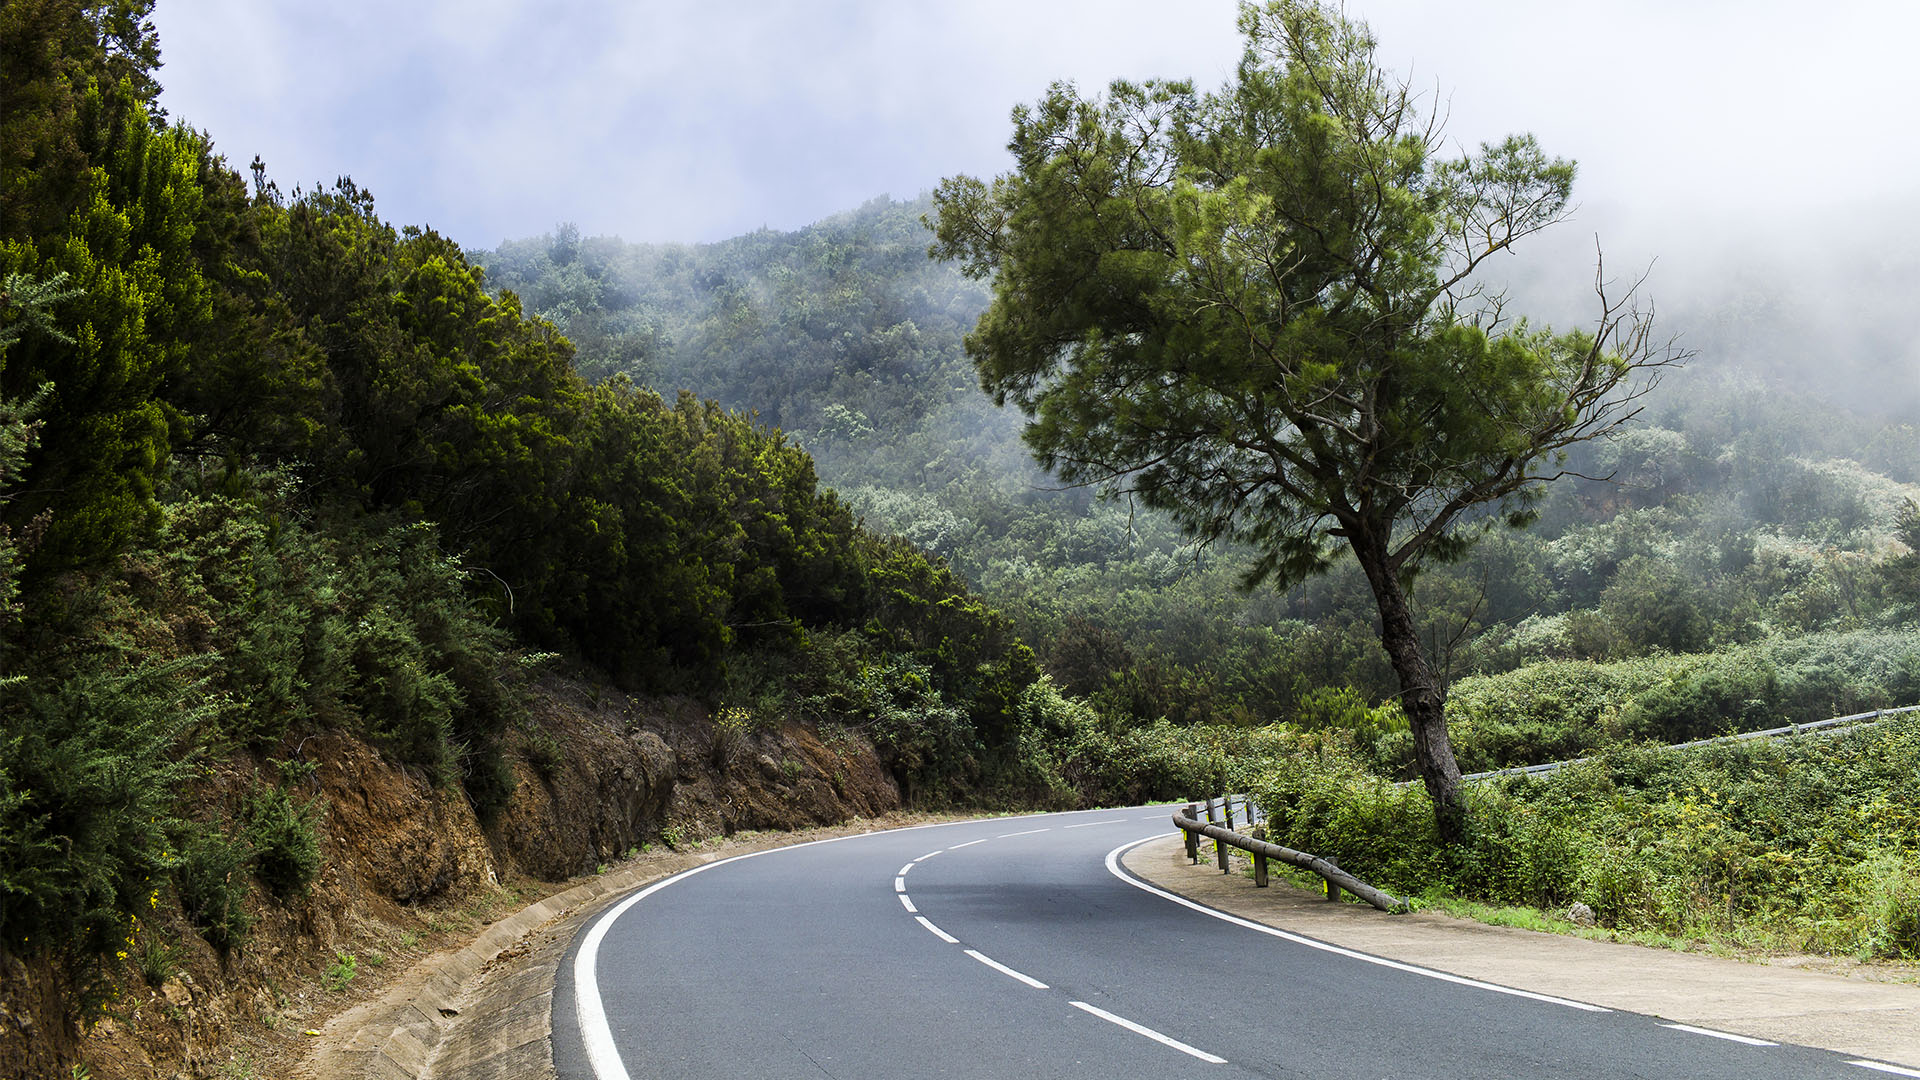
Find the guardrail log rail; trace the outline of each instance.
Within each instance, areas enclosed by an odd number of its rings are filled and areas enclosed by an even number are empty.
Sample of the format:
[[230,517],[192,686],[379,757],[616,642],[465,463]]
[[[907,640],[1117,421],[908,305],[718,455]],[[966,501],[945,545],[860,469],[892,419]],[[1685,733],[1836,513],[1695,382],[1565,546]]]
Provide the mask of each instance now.
[[1202,803],[1191,803],[1173,814],[1173,822],[1184,833],[1187,856],[1197,864],[1199,860],[1199,837],[1214,839],[1218,864],[1223,873],[1229,870],[1228,847],[1248,852],[1252,857],[1256,887],[1268,886],[1268,859],[1275,859],[1317,873],[1326,883],[1327,900],[1337,900],[1343,889],[1382,911],[1401,912],[1409,909],[1407,902],[1372,886],[1339,868],[1336,860],[1319,857],[1238,832],[1234,828],[1234,803],[1239,802],[1249,826],[1254,825],[1256,814],[1254,804],[1245,796],[1229,795],[1222,799],[1209,799]]

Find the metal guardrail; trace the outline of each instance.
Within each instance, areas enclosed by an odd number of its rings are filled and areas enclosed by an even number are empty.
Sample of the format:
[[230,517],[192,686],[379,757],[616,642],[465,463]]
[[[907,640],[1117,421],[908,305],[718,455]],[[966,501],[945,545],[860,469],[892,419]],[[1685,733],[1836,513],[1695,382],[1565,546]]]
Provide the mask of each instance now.
[[[1920,704],[1842,716],[1805,724],[1794,724],[1763,730],[1697,740],[1668,746],[1668,750],[1683,750],[1718,744],[1766,738],[1794,737],[1804,734],[1833,734],[1844,728],[1872,726],[1891,716],[1920,711]],[[1474,781],[1509,775],[1540,775],[1553,772],[1566,766],[1591,761],[1590,757],[1538,764],[1462,775],[1462,781]]]
[[[1238,832],[1233,827],[1235,801],[1239,802],[1249,826],[1254,824],[1259,811],[1246,795],[1228,795],[1221,799],[1208,799],[1203,803],[1191,803],[1173,815],[1173,822],[1184,832],[1187,855],[1197,864],[1199,860],[1199,837],[1205,836],[1214,840],[1218,864],[1223,873],[1230,870],[1227,849],[1231,847],[1248,852],[1252,856],[1255,887],[1268,886],[1268,859],[1276,859],[1320,875],[1326,883],[1326,899],[1338,900],[1343,889],[1383,911],[1401,912],[1409,909],[1407,902],[1382,891],[1340,869],[1336,860],[1321,858]],[[1215,815],[1217,806],[1224,825]],[[1199,820],[1204,808],[1206,820]]]

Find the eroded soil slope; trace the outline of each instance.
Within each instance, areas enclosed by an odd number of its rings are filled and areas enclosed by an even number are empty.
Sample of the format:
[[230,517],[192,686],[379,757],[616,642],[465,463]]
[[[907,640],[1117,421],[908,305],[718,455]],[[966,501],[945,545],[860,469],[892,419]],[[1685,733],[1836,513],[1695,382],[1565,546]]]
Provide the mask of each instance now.
[[281,1076],[297,1057],[304,1030],[378,988],[411,960],[472,933],[478,927],[609,863],[657,844],[686,845],[738,831],[791,829],[883,814],[900,806],[899,790],[863,737],[849,731],[820,732],[791,723],[760,730],[715,724],[707,708],[692,700],[635,698],[588,678],[552,675],[533,687],[532,722],[517,735],[509,758],[517,782],[505,810],[483,823],[458,788],[437,787],[395,764],[375,746],[340,734],[306,734],[276,754],[220,761],[192,796],[199,817],[236,813],[245,794],[279,773],[269,756],[313,766],[294,796],[314,803],[323,868],[309,892],[280,900],[254,882],[245,901],[253,924],[245,943],[222,954],[185,920],[176,898],[163,894],[133,943],[101,1020],[83,1028],[57,971],[35,970],[0,953],[0,1077],[71,1079],[76,1065],[93,1078]]

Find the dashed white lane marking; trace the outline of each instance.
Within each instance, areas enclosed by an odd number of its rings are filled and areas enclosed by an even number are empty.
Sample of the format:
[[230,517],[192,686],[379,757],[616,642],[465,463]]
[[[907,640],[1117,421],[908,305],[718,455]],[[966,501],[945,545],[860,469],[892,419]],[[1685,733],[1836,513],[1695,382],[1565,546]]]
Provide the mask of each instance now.
[[[597,980],[597,957],[599,948],[614,923],[632,907],[661,890],[692,877],[744,860],[854,839],[854,834],[743,854],[701,865],[663,879],[631,894],[599,917],[583,937],[574,962],[574,988],[576,1015],[589,1067],[597,1080],[630,1080],[614,1040]],[[944,827],[953,823],[938,823],[887,831],[902,832]]]
[[1214,1064],[1226,1064],[1225,1059],[1174,1039],[1137,1023],[1081,1001],[1069,1001],[1070,1005],[1112,1023],[1204,1061]]
[[1051,831],[1051,827],[1048,827],[1004,834],[994,838],[1008,838],[1029,835]]
[[1613,1010],[1591,1004],[1498,985],[1370,955],[1267,926],[1210,908],[1131,876],[1119,867],[1119,857],[1129,849],[1162,837],[1157,834],[1118,846],[1107,854],[1105,864],[1110,874],[1130,885],[1198,912],[1238,926],[1314,949],[1376,965],[1445,982],[1596,1013],[1605,1013]]
[[[876,835],[874,830],[748,853],[704,864],[660,880],[631,894],[599,917],[586,932],[574,960],[574,990],[577,1021],[588,1064],[596,1080],[625,1080],[629,1077],[615,1043],[597,980],[597,958],[599,948],[615,922],[637,904],[661,890],[686,879],[746,859]],[[943,822],[879,831],[883,833],[900,833],[983,823],[984,819],[964,822]],[[933,932],[954,945],[959,942],[916,915]],[[946,848],[921,857],[918,862],[954,848]],[[985,842],[985,838],[953,846],[960,847]],[[1164,820],[1163,814],[1142,820]]]
[[954,845],[946,850],[956,850],[967,847],[973,846],[977,844],[986,842],[993,838],[989,837]]
[[913,869],[914,863],[910,862],[904,866],[897,872],[898,876],[903,877]]
[[1069,829],[1101,825],[1119,823],[1124,823],[1127,819],[1121,818],[1116,819],[1109,819],[1098,821],[1080,823],[1062,826],[1063,829]]
[[905,893],[898,893],[898,897],[908,913],[917,913],[918,909],[912,902],[909,896]]
[[966,949],[965,953],[983,964],[1032,988],[1044,990],[1050,987],[1034,978],[1000,963],[973,949]]
[[1879,1072],[1898,1076],[1920,1078],[1920,1070],[1911,1069],[1862,1059],[1849,1061],[1848,1064]]
[[1671,1029],[1725,1040],[1752,1046],[1778,1046],[1776,1042],[1678,1023],[1663,1023],[1661,1026]]
[[903,877],[896,876],[894,884],[895,891],[898,893],[906,893],[906,888]]
[[921,915],[916,915],[916,920],[927,930],[948,944],[959,944],[959,940],[941,929]]

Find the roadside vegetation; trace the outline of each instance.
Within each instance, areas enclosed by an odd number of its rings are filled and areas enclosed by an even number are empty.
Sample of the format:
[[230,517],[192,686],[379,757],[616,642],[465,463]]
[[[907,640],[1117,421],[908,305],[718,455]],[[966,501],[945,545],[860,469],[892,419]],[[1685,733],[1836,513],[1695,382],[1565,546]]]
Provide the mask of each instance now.
[[[1197,543],[1164,514],[1041,474],[1019,441],[1021,419],[973,390],[981,377],[962,340],[989,307],[989,285],[923,258],[939,207],[927,197],[903,203],[884,199],[789,234],[764,231],[712,245],[641,245],[562,228],[479,254],[491,287],[510,290],[580,342],[582,370],[663,387],[688,387],[776,424],[813,455],[823,478],[863,520],[932,552],[1009,618],[1050,679],[1031,690],[1020,758],[1028,786],[1066,800],[1197,796],[1261,779],[1261,763],[1298,744],[1329,756],[1327,805],[1346,799],[1412,778],[1412,738],[1363,574],[1350,559],[1286,588],[1242,589],[1260,554],[1229,542]],[[1599,753],[1608,762],[1642,747],[1920,701],[1920,435],[1889,386],[1880,412],[1845,409],[1876,394],[1813,396],[1791,370],[1757,367],[1746,342],[1789,335],[1774,307],[1754,305],[1738,330],[1722,316],[1671,325],[1697,357],[1642,400],[1640,416],[1610,438],[1568,445],[1563,477],[1540,493],[1526,530],[1489,532],[1411,577],[1407,593],[1420,641],[1445,691],[1451,745],[1464,772]],[[1920,874],[1913,836],[1876,819],[1856,846],[1789,886],[1769,878],[1762,901],[1740,891],[1716,933],[1795,947],[1911,956],[1897,932],[1869,930],[1867,895],[1908,896]],[[1401,860],[1395,887],[1507,903],[1519,895],[1499,873]],[[1710,928],[1702,902],[1671,909],[1587,902],[1618,927]],[[1522,796],[1478,793],[1474,807],[1489,820],[1463,843],[1495,845]],[[1596,846],[1637,881],[1686,871],[1645,851]],[[1432,844],[1405,806],[1391,821],[1399,851]],[[1856,797],[1893,801],[1894,774],[1862,772]],[[1561,816],[1562,837],[1621,826],[1610,816]],[[1351,857],[1336,828],[1286,841]],[[1809,834],[1774,849],[1814,863],[1826,851]],[[1825,931],[1789,933],[1795,903]],[[1822,768],[1788,755],[1785,773]]]
[[349,735],[491,821],[515,785],[510,757],[563,760],[526,708],[531,682],[557,658],[633,694],[670,695],[771,730],[789,722],[836,728],[869,746],[913,802],[1028,804],[1071,797],[1022,759],[1042,669],[1011,623],[935,556],[869,528],[816,479],[812,459],[777,430],[697,396],[580,375],[569,340],[510,296],[489,296],[482,271],[448,238],[381,219],[371,195],[345,179],[326,189],[282,191],[259,161],[240,173],[205,134],[156,108],[158,50],[144,0],[9,2],[0,11],[10,61],[0,100],[0,960],[51,972],[74,1017],[97,1018],[145,956],[166,970],[165,914],[224,957],[245,947],[266,916],[293,912],[319,877],[328,814],[304,749],[314,736]]
[[[990,288],[926,257],[933,201],[876,202],[808,228],[689,248],[555,233],[473,253],[430,231],[388,223],[353,182],[290,193],[155,106],[157,53],[142,0],[6,2],[2,27],[19,58],[0,90],[0,959],[48,972],[84,1019],[134,979],[163,983],[195,936],[224,959],[317,887],[329,812],[303,747],[316,735],[348,734],[488,819],[512,796],[516,757],[548,781],[568,758],[528,712],[530,687],[555,664],[576,665],[624,692],[694,703],[717,757],[785,724],[869,747],[912,807],[1055,808],[1254,790],[1267,798],[1280,838],[1401,891],[1555,908],[1586,902],[1606,927],[1879,956],[1920,957],[1920,756],[1911,719],[1844,736],[1667,758],[1646,745],[1920,701],[1920,434],[1900,416],[1850,413],[1723,364],[1674,376],[1618,438],[1569,447],[1568,476],[1531,505],[1530,530],[1492,533],[1407,577],[1412,626],[1443,685],[1454,753],[1465,771],[1592,754],[1596,761],[1546,780],[1471,786],[1468,831],[1442,846],[1415,777],[1413,736],[1363,573],[1337,557],[1283,588],[1243,589],[1264,556],[1224,535],[1195,538],[1166,513],[1050,480],[1029,462],[1016,417],[984,397],[962,338],[988,308]],[[341,989],[377,954],[345,952],[327,970]]]
[[1603,930],[1688,943],[1716,943],[1760,951],[1829,953],[1868,959],[1920,959],[1920,719],[1908,714],[1845,734],[1727,743],[1683,752],[1638,745],[1609,746],[1584,762],[1538,777],[1504,777],[1469,785],[1474,828],[1460,845],[1439,844],[1418,790],[1390,782],[1370,770],[1340,739],[1292,748],[1263,762],[1242,759],[1249,788],[1272,815],[1268,835],[1292,847],[1337,857],[1342,867],[1383,888],[1433,900],[1452,899],[1537,908],[1562,921],[1573,904],[1585,904]]

